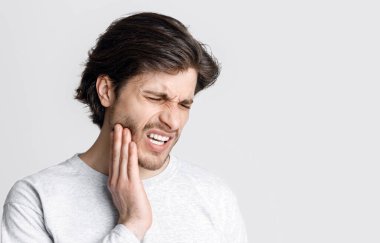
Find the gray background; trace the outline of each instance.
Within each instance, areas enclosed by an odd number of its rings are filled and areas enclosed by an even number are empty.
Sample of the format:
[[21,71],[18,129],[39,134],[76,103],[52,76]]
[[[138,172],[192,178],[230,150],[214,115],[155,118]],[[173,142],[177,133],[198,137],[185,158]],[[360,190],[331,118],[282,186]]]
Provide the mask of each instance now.
[[191,112],[191,118],[174,153],[179,157],[198,163],[226,180],[236,193],[247,227],[250,242],[380,242],[380,204],[379,189],[380,129],[379,66],[380,62],[379,5],[374,1],[138,1],[42,1],[16,1],[0,2],[0,79],[1,84],[0,107],[1,115],[0,128],[1,168],[0,201],[3,202],[7,193],[16,180],[67,159],[75,153],[85,151],[96,139],[98,130],[87,117],[87,109],[72,98],[80,78],[87,52],[95,43],[96,39],[115,18],[138,11],[156,11],[175,17],[188,26],[196,38],[209,45],[222,64],[222,73],[216,85],[198,96]]

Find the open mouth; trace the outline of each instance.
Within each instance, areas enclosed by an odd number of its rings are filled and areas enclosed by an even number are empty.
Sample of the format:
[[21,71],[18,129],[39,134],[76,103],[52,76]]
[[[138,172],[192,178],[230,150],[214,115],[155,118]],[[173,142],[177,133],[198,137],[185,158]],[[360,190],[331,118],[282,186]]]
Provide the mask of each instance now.
[[162,145],[166,143],[170,140],[170,137],[166,136],[162,136],[154,133],[151,133],[146,136],[149,138],[150,142],[156,145]]

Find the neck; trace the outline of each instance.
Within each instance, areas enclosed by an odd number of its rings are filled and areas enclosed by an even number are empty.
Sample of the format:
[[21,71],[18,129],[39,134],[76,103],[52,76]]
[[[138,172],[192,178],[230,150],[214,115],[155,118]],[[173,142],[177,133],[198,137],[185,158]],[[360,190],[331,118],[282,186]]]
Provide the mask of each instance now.
[[[109,176],[109,167],[111,163],[111,152],[110,129],[104,126],[103,126],[99,135],[94,144],[85,152],[79,155],[80,159],[88,165],[97,171],[106,175]],[[162,172],[166,167],[169,162],[169,158],[160,169],[154,171],[143,168],[139,165],[139,171],[140,179],[144,180],[152,177]]]

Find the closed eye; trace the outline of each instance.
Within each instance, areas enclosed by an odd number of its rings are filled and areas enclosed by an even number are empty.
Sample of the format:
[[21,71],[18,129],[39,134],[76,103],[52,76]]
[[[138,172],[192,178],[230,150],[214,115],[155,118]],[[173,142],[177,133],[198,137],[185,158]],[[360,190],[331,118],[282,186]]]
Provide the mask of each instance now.
[[146,97],[147,99],[155,101],[162,101],[162,98],[152,97]]
[[183,108],[188,109],[192,108],[191,107],[191,105],[184,104],[180,104]]
[[[168,98],[155,97],[149,96],[145,96],[145,98],[153,102],[162,103],[166,101],[167,99]],[[191,103],[185,102],[187,103],[179,103],[180,106],[185,109],[191,109]]]

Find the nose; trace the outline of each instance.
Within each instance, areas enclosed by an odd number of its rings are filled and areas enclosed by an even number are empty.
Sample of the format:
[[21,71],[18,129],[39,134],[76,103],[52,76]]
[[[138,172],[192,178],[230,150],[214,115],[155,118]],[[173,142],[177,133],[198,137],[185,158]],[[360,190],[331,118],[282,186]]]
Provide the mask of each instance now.
[[162,111],[161,112],[159,116],[160,121],[166,125],[168,129],[169,129],[172,131],[178,130],[180,128],[181,122],[182,116],[181,118],[181,113],[178,109],[173,107],[174,106],[169,106],[171,107],[167,107]]

